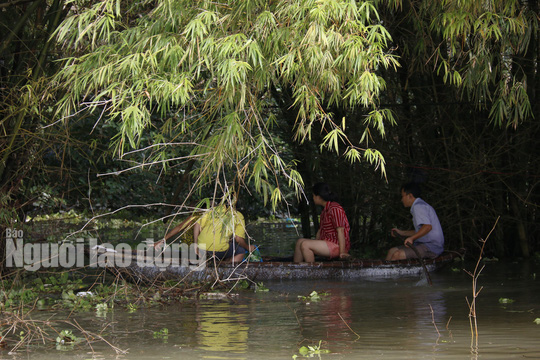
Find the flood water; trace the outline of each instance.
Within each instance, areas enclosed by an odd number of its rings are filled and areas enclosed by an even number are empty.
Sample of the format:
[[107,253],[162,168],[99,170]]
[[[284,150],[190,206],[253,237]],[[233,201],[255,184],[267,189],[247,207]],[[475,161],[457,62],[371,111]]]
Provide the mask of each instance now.
[[[534,322],[540,316],[540,268],[533,261],[508,263],[498,262],[487,263],[478,280],[481,291],[477,299],[478,353],[471,352],[471,332],[467,299],[472,300],[472,278],[460,269],[474,270],[474,263],[456,264],[431,275],[434,286],[429,286],[424,276],[343,281],[266,281],[267,292],[233,291],[228,298],[200,300],[197,304],[184,303],[129,312],[119,307],[103,315],[92,312],[72,313],[70,318],[90,333],[98,333],[111,344],[128,352],[119,356],[105,341],[92,341],[93,354],[86,342],[61,352],[53,347],[17,351],[16,355],[0,352],[1,359],[292,359],[302,346],[319,346],[329,353],[313,354],[313,358],[334,359],[540,359],[540,325]],[[66,319],[66,313],[33,312],[33,318]],[[298,296],[308,296],[313,290],[322,295],[320,301],[304,301]],[[501,299],[515,300],[506,304],[501,303]]]

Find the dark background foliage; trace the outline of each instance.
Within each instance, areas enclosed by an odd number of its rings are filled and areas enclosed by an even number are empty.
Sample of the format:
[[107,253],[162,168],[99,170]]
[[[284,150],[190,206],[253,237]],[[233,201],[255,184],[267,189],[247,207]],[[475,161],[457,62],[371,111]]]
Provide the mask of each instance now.
[[[493,66],[512,61],[511,74],[525,83],[532,114],[516,122],[496,122],[489,112],[495,96],[480,98],[474,94],[474,87],[467,89],[450,85],[434,61],[450,51],[438,30],[432,27],[422,1],[408,1],[396,8],[381,8],[382,19],[393,38],[391,46],[401,65],[397,70],[376,70],[386,79],[387,87],[380,100],[380,106],[392,110],[397,123],[389,127],[384,138],[373,131],[367,141],[385,156],[385,175],[367,163],[354,163],[319,146],[329,129],[315,123],[311,139],[300,143],[293,138],[298,111],[291,99],[291,89],[284,88],[272,92],[276,120],[272,132],[283,158],[297,161],[297,168],[305,182],[306,196],[297,198],[291,188],[284,194],[287,201],[275,210],[265,205],[252,184],[246,183],[241,195],[245,215],[251,220],[271,216],[300,218],[305,236],[313,236],[319,210],[309,203],[311,186],[318,181],[328,182],[339,194],[352,226],[351,236],[354,252],[360,256],[381,256],[394,241],[388,235],[392,226],[411,226],[409,211],[400,204],[399,191],[401,183],[413,180],[422,183],[424,199],[436,209],[444,229],[447,249],[467,248],[473,252],[478,250],[479,240],[486,237],[499,216],[500,220],[487,246],[488,254],[500,257],[528,257],[540,250],[540,222],[538,218],[540,169],[538,77],[538,10],[536,2],[522,2],[523,10],[530,14],[530,41],[528,47],[511,58],[504,58],[499,43],[493,41],[486,50],[492,54]],[[0,217],[2,230],[27,216],[75,209],[80,212],[101,212],[131,205],[163,204],[195,206],[201,199],[213,196],[213,184],[202,184],[192,192],[193,176],[201,164],[186,158],[193,148],[180,146],[171,147],[166,155],[177,160],[122,172],[135,165],[159,160],[150,149],[118,157],[109,145],[118,133],[118,124],[101,118],[100,113],[80,113],[65,122],[52,117],[56,99],[52,96],[26,101],[31,93],[51,94],[48,80],[56,71],[56,60],[63,56],[50,36],[70,10],[62,1],[34,1],[0,7],[2,46],[0,57],[0,109],[2,116],[0,140],[2,161],[0,176]],[[341,114],[353,119],[347,123],[347,132],[353,141],[359,141],[365,128],[366,109],[341,109],[333,104],[324,109],[340,118]],[[172,132],[162,131],[167,120],[155,115],[152,129],[140,139],[140,149],[158,142],[179,142]],[[162,217],[171,212],[172,206],[133,207],[120,216]],[[493,95],[499,91],[500,76],[485,82]],[[463,40],[464,54],[472,53],[475,45]],[[458,70],[469,65],[465,56],[454,64]],[[234,178],[232,167],[228,172]]]

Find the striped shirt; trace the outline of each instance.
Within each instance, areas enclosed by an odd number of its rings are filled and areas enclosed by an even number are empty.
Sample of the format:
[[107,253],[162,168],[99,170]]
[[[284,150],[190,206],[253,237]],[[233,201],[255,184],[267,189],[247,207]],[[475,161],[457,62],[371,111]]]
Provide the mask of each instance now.
[[337,233],[337,227],[344,227],[345,246],[347,253],[350,248],[350,237],[349,239],[350,226],[345,212],[339,203],[328,201],[320,216],[320,239],[329,241],[333,243],[339,244]]

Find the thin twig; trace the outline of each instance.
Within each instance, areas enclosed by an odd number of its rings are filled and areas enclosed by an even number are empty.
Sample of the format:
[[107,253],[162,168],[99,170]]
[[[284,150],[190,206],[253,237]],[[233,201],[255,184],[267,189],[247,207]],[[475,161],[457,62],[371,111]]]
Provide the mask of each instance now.
[[450,316],[446,324],[446,330],[448,331],[450,338],[453,338],[452,331],[449,329],[449,325],[452,318],[452,316]]
[[434,317],[434,312],[432,307],[430,303],[429,306],[431,311],[432,321],[432,322],[437,332],[439,339],[441,335],[436,324]]
[[346,322],[343,318],[341,314],[338,312],[339,317],[340,317],[344,324],[348,327],[350,331],[354,333],[357,337],[357,339],[356,339],[357,341],[360,337],[360,335],[355,332]]
[[487,240],[494,230],[500,218],[500,215],[496,221],[488,235],[485,239],[481,240],[482,244],[477,262],[473,273],[466,271],[472,278],[472,300],[470,303],[467,297],[466,300],[469,307],[469,315],[471,335],[471,350],[474,355],[478,355],[478,326],[476,314],[476,300],[481,291],[482,291],[483,287],[477,290],[477,281],[481,273],[485,266],[483,266],[479,269],[482,257]]

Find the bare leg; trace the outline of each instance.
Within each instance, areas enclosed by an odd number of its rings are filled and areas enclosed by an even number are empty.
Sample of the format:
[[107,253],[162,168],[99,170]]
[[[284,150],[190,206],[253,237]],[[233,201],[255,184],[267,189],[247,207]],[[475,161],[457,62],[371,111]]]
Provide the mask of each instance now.
[[330,251],[325,241],[324,240],[320,240],[300,239],[297,244],[299,252],[295,251],[295,262],[315,262],[315,255],[318,255],[330,257]]
[[[244,238],[235,235],[235,239],[236,243],[245,249],[250,252],[255,250],[257,246],[251,245],[250,245],[246,242]],[[244,254],[238,254],[233,257],[232,257],[231,261],[234,263],[238,263],[242,262],[244,258]]]
[[239,245],[245,249],[251,252],[251,251],[255,251],[256,247],[257,246],[251,245],[250,245],[246,242],[244,238],[236,236],[235,239],[235,240],[238,244]]
[[386,260],[393,261],[397,260],[401,260],[406,259],[406,256],[405,251],[396,247],[392,247],[388,252],[387,257],[386,255]]
[[396,247],[392,247],[388,252],[385,260],[390,261],[391,261],[393,254],[399,249]]
[[245,254],[239,254],[235,255],[232,259],[233,264],[235,263],[239,263],[243,261],[244,255]]
[[307,240],[309,240],[310,239],[301,238],[299,239],[298,239],[296,244],[295,249],[293,261],[296,263],[302,262],[303,260],[303,256],[300,248],[302,243]]

